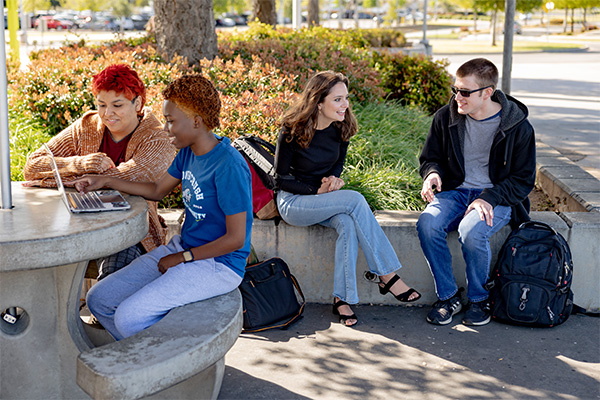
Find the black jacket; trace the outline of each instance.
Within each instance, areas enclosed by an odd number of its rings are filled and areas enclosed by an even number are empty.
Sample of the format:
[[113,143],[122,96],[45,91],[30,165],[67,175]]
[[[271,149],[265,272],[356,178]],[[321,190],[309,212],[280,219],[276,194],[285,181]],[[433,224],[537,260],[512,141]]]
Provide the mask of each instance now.
[[[489,162],[489,173],[493,188],[484,189],[479,197],[494,207],[498,205],[511,206],[512,210],[511,223],[513,227],[529,219],[528,213],[530,204],[528,196],[534,186],[536,173],[535,148],[535,137],[533,128],[527,119],[528,111],[526,106],[514,98],[496,89],[491,99],[501,104],[502,108],[500,127],[493,140]],[[453,97],[448,104],[436,112],[420,158],[420,174],[424,180],[429,174],[436,172],[441,176],[442,190],[452,190],[461,185],[465,179],[464,158],[465,116],[458,113],[456,102]]]

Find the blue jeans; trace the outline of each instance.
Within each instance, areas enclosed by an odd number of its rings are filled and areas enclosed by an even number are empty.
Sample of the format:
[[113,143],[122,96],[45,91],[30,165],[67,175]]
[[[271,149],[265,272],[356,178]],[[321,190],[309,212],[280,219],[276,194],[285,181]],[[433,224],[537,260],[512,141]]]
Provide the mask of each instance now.
[[173,308],[227,293],[239,286],[242,278],[227,266],[214,260],[213,258],[184,263],[172,267],[162,275],[157,268],[158,261],[163,257],[183,250],[180,235],[175,235],[167,245],[163,245],[146,254],[142,255],[127,266],[109,275],[92,287],[87,296],[87,303],[91,312],[111,335],[118,341],[141,331],[159,321]]
[[402,267],[393,248],[375,218],[363,196],[357,192],[349,190],[339,190],[327,193],[314,195],[297,195],[282,191],[278,192],[277,197],[278,209],[284,221],[290,225],[301,226],[307,226],[318,224],[336,229],[338,236],[336,243],[335,254],[334,288],[333,295],[350,304],[356,304],[359,300],[357,292],[356,271],[356,266],[359,244],[363,251],[370,271],[380,276],[393,272]]
[[453,273],[451,253],[448,248],[447,239],[448,232],[458,230],[459,240],[466,265],[467,289],[467,296],[470,301],[475,302],[486,300],[489,292],[484,288],[489,276],[491,260],[490,237],[497,232],[510,221],[511,208],[507,206],[494,206],[493,226],[491,227],[481,220],[478,213],[474,210],[464,216],[466,209],[480,194],[482,190],[478,189],[456,189],[435,194],[434,199],[421,214],[417,223],[417,230],[423,252],[428,263],[434,278],[437,296],[441,300],[446,300],[457,294],[458,288]]

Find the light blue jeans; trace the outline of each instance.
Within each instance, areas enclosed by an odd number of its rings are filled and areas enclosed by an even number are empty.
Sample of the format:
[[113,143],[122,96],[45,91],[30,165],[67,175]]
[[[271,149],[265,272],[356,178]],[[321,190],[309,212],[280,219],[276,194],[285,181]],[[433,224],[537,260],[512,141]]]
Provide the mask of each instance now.
[[458,288],[453,273],[451,254],[448,247],[447,240],[448,232],[458,230],[459,240],[466,265],[467,291],[467,296],[470,301],[475,302],[486,300],[489,292],[484,288],[489,276],[491,257],[491,252],[489,240],[492,235],[497,232],[510,221],[511,213],[511,208],[507,206],[498,206],[494,207],[493,227],[489,226],[480,219],[478,212],[473,210],[464,216],[466,209],[481,193],[482,189],[457,189],[437,193],[432,201],[421,214],[417,223],[417,229],[422,249],[434,278],[437,296],[441,300],[446,300],[457,294]]
[[183,250],[180,236],[175,235],[167,245],[163,245],[136,259],[129,265],[111,274],[92,287],[87,296],[87,304],[92,313],[104,327],[117,341],[139,332],[159,321],[173,308],[227,293],[238,287],[242,278],[227,266],[212,259],[201,260],[180,264],[169,269],[162,275],[157,268],[158,261],[163,257]]
[[279,190],[277,196],[278,210],[285,222],[291,225],[300,226],[307,226],[318,224],[336,229],[338,236],[335,249],[335,263],[333,295],[350,304],[356,304],[359,300],[357,292],[356,269],[358,250],[359,244],[363,251],[370,271],[380,276],[391,273],[399,269],[401,265],[392,246],[375,218],[363,196],[357,192],[349,190],[340,190],[327,193],[314,195],[298,195]]

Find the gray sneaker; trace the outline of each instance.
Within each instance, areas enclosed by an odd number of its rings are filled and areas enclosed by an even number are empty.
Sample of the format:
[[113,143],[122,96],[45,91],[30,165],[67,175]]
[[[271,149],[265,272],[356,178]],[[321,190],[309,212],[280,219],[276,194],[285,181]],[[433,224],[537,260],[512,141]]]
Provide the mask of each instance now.
[[488,324],[491,320],[491,316],[490,305],[488,300],[483,300],[485,301],[470,303],[466,311],[462,322],[464,325],[479,326]]
[[462,305],[459,291],[453,297],[449,299],[444,301],[440,300],[434,303],[432,310],[428,314],[426,320],[430,323],[438,325],[446,325],[452,322],[452,316],[458,313],[462,309]]

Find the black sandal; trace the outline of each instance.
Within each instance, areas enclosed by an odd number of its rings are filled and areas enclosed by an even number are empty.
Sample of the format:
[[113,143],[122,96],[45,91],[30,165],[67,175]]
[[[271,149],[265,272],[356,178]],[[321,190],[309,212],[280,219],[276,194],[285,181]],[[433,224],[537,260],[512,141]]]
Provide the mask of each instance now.
[[[395,295],[390,291],[391,287],[401,278],[397,275],[394,275],[388,282],[381,286],[383,283],[380,278],[378,286],[379,288],[380,294],[384,295],[388,293],[388,292],[392,294],[398,301],[403,302],[413,302],[418,300],[421,298],[421,294],[413,288],[406,291],[397,295]],[[410,299],[410,297],[414,292],[419,295],[413,299]]]
[[[339,299],[336,303],[335,297],[333,301],[333,306],[332,313],[335,315],[339,316],[339,322],[343,324],[344,326],[349,327],[353,327],[358,324],[358,319],[354,313],[351,315],[344,315],[339,312],[339,307],[345,305],[351,306],[346,302]],[[352,319],[356,320],[356,322],[355,323],[350,325],[346,324],[346,321]]]

